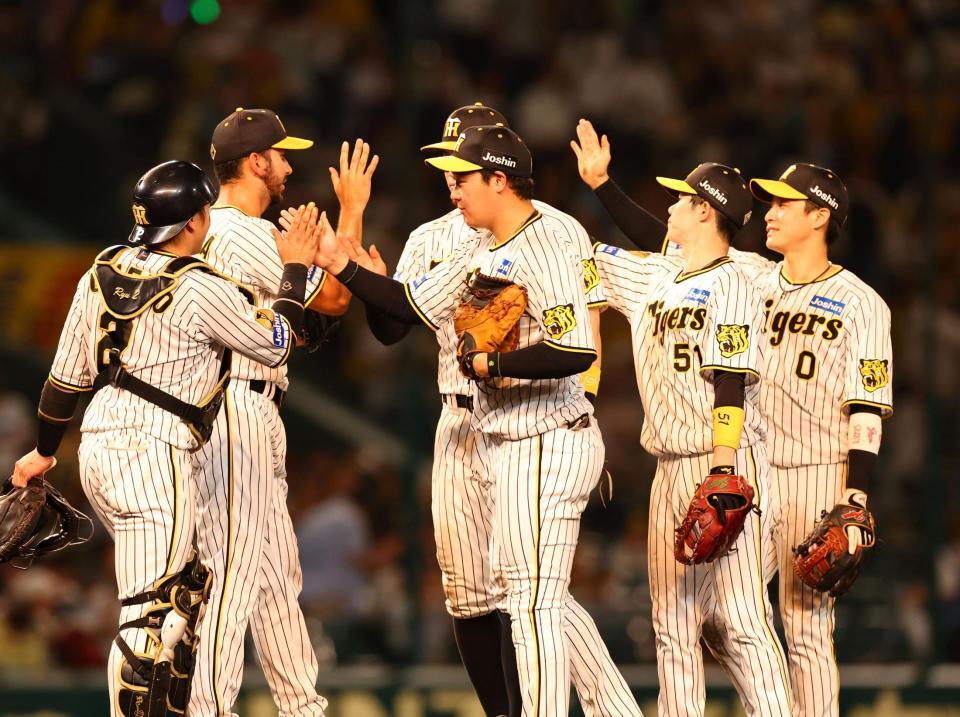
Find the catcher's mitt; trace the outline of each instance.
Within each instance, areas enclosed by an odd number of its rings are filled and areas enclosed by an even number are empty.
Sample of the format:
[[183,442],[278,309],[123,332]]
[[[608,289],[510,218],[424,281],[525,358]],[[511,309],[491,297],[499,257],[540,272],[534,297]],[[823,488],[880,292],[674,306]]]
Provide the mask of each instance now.
[[759,514],[759,508],[753,504],[754,490],[741,475],[711,474],[697,488],[684,519],[676,531],[675,544],[675,559],[681,563],[687,565],[711,562],[727,553],[741,533],[748,513],[752,510]]
[[519,342],[518,321],[526,309],[527,299],[526,289],[513,283],[474,273],[468,283],[468,289],[454,315],[454,326],[458,339],[457,356],[461,369],[468,377],[474,378],[471,367],[473,354],[498,351],[507,352],[516,350]]
[[[829,513],[822,511],[820,520],[804,541],[793,549],[794,555],[793,565],[795,573],[804,583],[821,592],[828,592],[831,596],[836,597],[848,591],[858,576],[864,556],[864,550],[872,547],[875,543],[875,521],[873,515],[864,507],[848,502],[840,501]],[[867,535],[867,540],[850,553],[847,529],[852,525]]]
[[56,488],[43,479],[33,479],[24,488],[15,488],[9,480],[3,485],[3,493],[0,497],[0,563],[9,562],[15,567],[28,568],[34,558],[85,542],[93,535],[93,524],[89,517],[72,507]]

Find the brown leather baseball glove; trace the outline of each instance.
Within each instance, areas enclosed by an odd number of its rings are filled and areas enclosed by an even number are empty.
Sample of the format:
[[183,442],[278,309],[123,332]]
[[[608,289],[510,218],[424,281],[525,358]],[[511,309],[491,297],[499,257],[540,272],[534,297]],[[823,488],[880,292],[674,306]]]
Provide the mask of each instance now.
[[[848,591],[859,574],[866,550],[875,545],[875,521],[873,516],[865,507],[841,500],[829,513],[822,511],[820,520],[804,541],[793,549],[794,555],[793,565],[795,573],[804,583],[821,592],[826,592],[835,597]],[[852,526],[860,530],[867,538],[851,553],[847,529]]]
[[505,352],[517,350],[519,340],[518,321],[526,309],[527,301],[526,289],[515,284],[476,273],[468,281],[468,289],[454,315],[454,326],[458,338],[457,357],[462,371],[470,378],[475,378],[470,368],[473,354],[498,351]]
[[741,533],[747,516],[751,510],[759,513],[759,508],[753,504],[754,490],[741,475],[710,474],[698,488],[692,499],[686,515],[676,532],[675,543],[675,558],[681,563],[687,565],[711,562],[727,553]]

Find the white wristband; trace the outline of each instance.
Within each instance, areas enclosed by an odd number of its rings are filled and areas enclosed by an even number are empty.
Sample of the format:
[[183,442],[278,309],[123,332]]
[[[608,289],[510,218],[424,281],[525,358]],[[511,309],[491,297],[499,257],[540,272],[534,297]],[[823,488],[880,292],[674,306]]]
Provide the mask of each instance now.
[[848,450],[860,450],[878,454],[880,446],[882,433],[882,422],[880,416],[870,412],[857,412],[850,415],[848,437],[849,443]]

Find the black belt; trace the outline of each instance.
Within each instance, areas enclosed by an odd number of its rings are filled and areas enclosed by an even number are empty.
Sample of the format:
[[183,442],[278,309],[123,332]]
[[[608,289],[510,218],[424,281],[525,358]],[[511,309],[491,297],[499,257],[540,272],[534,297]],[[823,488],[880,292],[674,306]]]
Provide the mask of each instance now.
[[270,386],[274,386],[274,392],[271,399],[276,405],[279,411],[282,406],[285,398],[286,392],[274,384],[263,380],[249,380],[250,390],[267,396]]
[[452,399],[457,407],[471,411],[473,410],[473,397],[461,394],[445,394],[443,396],[444,402],[449,404],[448,399]]

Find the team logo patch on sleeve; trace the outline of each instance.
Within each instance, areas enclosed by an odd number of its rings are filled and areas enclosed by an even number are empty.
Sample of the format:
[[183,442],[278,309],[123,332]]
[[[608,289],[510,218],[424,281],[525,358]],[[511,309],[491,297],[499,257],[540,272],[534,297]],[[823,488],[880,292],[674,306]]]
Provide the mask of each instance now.
[[810,301],[809,306],[834,315],[841,316],[846,303],[818,295],[814,295]]
[[288,324],[282,320],[281,315],[276,314],[274,318],[273,331],[273,341],[274,345],[280,348],[285,348],[288,346],[290,338],[289,333],[290,329]]
[[254,316],[257,323],[258,323],[267,329],[273,328],[276,320],[276,316],[275,312],[269,309],[257,309]]
[[861,359],[859,362],[859,369],[862,382],[866,391],[871,393],[888,385],[889,381],[888,366],[888,360],[884,359]]
[[543,311],[543,324],[550,338],[554,340],[557,340],[574,329],[577,324],[574,314],[573,308],[573,304],[563,304]]
[[695,287],[690,289],[685,298],[685,300],[694,302],[701,305],[706,305],[711,293],[709,290]]
[[750,327],[747,325],[735,325],[737,324],[725,325],[722,324],[717,326],[716,333],[718,346],[723,357],[728,358],[743,353],[749,346],[749,333]]
[[584,288],[584,292],[588,293],[600,283],[600,277],[597,269],[595,260],[592,258],[582,260]]

